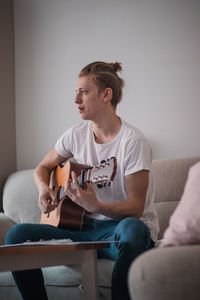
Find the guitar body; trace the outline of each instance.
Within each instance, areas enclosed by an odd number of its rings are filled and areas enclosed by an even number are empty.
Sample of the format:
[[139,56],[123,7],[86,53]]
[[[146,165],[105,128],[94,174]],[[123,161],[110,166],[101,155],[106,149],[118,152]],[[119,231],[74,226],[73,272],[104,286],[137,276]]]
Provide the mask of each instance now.
[[[48,214],[42,213],[40,223],[43,224],[47,224],[62,228],[67,228],[71,230],[81,230],[83,222],[84,209],[75,203],[66,195],[62,196],[61,194],[61,199],[58,199],[58,205],[55,210]],[[78,177],[83,169],[88,168],[88,166],[68,161],[63,167],[59,166],[52,172],[50,182],[50,187],[56,190],[59,197],[60,188],[65,186],[65,182],[71,178],[71,172],[74,171]]]
[[65,228],[72,230],[81,230],[83,222],[84,210],[84,209],[75,203],[68,197],[67,196],[60,200],[60,201],[58,205],[55,209],[55,210],[48,214],[43,214],[42,212],[40,223],[43,224],[47,224],[52,225],[56,227]]
[[57,197],[58,205],[55,210],[47,214],[42,213],[40,223],[43,224],[47,224],[62,228],[73,230],[81,230],[83,223],[84,213],[84,209],[72,201],[67,195],[64,188],[66,181],[71,179],[71,172],[73,171],[76,173],[77,179],[80,179],[82,187],[87,180],[93,183],[102,183],[105,185],[106,182],[110,182],[114,179],[116,172],[117,165],[116,158],[112,158],[107,160],[107,162],[101,164],[93,167],[68,161],[64,166],[58,166],[52,171],[50,179],[50,188],[57,193]]

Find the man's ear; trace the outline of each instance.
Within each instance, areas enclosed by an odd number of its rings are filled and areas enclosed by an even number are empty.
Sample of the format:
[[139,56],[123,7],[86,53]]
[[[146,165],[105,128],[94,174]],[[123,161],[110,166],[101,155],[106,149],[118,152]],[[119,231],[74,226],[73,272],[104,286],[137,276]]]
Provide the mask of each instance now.
[[106,88],[104,92],[104,102],[108,102],[112,100],[113,95],[113,91],[112,88]]

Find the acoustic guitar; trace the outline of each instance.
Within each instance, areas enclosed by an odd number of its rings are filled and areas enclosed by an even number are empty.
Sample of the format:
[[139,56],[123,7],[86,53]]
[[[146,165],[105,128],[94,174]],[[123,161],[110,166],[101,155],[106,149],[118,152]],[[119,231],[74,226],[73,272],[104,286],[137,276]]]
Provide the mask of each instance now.
[[76,173],[78,182],[80,186],[84,187],[85,182],[89,182],[97,184],[101,187],[109,186],[111,182],[114,178],[116,173],[117,165],[116,159],[117,158],[113,157],[105,162],[100,164],[93,167],[84,165],[69,161],[65,164],[57,167],[52,171],[50,179],[50,188],[57,193],[57,197],[58,205],[55,210],[47,214],[42,213],[40,223],[43,224],[49,224],[54,226],[68,229],[73,230],[81,230],[83,223],[83,219],[85,210],[81,207],[72,201],[67,195],[64,188],[66,181],[71,179],[71,172],[73,171]]

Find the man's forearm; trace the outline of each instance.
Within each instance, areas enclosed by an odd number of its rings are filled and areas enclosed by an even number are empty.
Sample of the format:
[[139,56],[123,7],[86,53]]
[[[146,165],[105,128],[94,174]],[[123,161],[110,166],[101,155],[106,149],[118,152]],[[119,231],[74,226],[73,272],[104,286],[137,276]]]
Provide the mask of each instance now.
[[130,217],[139,218],[141,217],[144,209],[143,200],[139,205],[135,204],[132,200],[126,200],[126,201],[114,203],[99,203],[99,206],[96,212],[98,213],[114,219],[122,219],[126,217]]
[[51,171],[47,168],[43,166],[39,165],[38,168],[37,166],[34,172],[34,181],[39,191],[44,188],[48,186],[49,184],[50,175]]

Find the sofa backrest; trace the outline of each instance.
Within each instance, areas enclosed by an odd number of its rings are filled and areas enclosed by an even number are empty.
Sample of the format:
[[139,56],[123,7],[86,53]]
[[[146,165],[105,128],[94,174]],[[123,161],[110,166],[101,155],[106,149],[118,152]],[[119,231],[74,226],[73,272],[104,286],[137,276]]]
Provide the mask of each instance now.
[[187,178],[188,172],[191,166],[200,161],[200,157],[192,157],[190,158],[164,159],[158,160],[153,160],[152,166],[152,170],[154,178],[155,188],[155,207],[157,211],[159,218],[160,230],[159,235],[159,239],[163,238],[163,234],[169,223],[170,216],[171,216],[181,198]]
[[[200,156],[199,158],[187,158],[159,160],[154,160],[152,164],[152,170],[154,178],[155,188],[155,206],[158,213],[160,225],[160,230],[159,239],[162,238],[165,229],[167,228],[170,216],[181,198],[188,173],[190,167],[200,160]],[[24,170],[13,173],[9,176],[4,187],[3,196],[3,208],[6,215],[17,223],[28,222],[39,223],[41,214],[40,210],[37,203],[38,201],[38,192],[33,181],[33,170]]]

